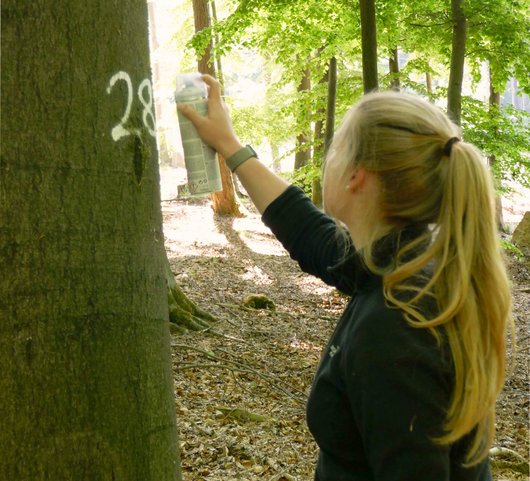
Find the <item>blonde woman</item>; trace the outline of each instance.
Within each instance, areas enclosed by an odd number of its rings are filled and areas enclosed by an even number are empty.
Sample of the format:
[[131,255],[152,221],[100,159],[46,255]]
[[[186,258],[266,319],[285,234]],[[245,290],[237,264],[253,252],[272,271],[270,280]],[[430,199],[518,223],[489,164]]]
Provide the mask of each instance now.
[[315,208],[298,187],[290,186],[260,163],[254,151],[237,141],[216,80],[203,76],[209,87],[209,116],[204,118],[190,108],[183,109],[205,141],[219,152],[239,177],[267,224],[303,270],[352,296],[327,346],[313,383],[307,406],[307,423],[320,449],[315,480],[322,481],[444,481],[491,480],[487,456],[494,433],[495,402],[503,384],[505,364],[505,328],[511,318],[509,285],[499,250],[494,218],[494,194],[489,173],[477,149],[461,140],[458,128],[435,106],[415,96],[393,92],[368,94],[348,112],[334,139],[324,167],[323,188],[325,214]]

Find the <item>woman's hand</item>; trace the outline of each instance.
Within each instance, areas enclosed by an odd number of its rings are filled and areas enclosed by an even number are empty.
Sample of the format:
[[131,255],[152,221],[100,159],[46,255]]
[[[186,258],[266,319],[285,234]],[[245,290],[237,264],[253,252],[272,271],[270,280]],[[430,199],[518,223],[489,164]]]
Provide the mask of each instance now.
[[209,75],[204,75],[200,78],[208,85],[208,115],[205,117],[201,115],[189,105],[183,104],[178,106],[179,111],[189,119],[194,125],[203,141],[214,149],[225,158],[227,158],[239,150],[242,146],[234,132],[228,109],[221,97],[221,86],[219,82]]

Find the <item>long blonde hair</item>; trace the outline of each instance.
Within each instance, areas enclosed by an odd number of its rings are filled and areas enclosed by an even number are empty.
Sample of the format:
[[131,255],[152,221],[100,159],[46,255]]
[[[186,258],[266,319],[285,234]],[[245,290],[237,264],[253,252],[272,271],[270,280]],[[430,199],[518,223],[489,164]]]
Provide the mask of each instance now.
[[[512,323],[510,288],[497,235],[495,217],[495,194],[490,173],[479,151],[473,146],[463,141],[453,142],[449,154],[443,150],[449,139],[460,136],[459,128],[436,106],[414,95],[394,92],[368,94],[347,114],[332,144],[335,158],[344,160],[345,170],[361,166],[378,175],[381,188],[379,206],[383,222],[398,229],[407,226],[430,225],[423,235],[401,247],[392,265],[383,269],[373,260],[371,246],[364,250],[365,263],[373,270],[383,274],[384,293],[388,302],[400,308],[411,326],[430,329],[440,342],[439,329],[443,329],[451,350],[454,369],[454,386],[444,425],[444,433],[434,440],[441,444],[451,444],[472,431],[473,436],[465,461],[467,465],[476,464],[486,456],[494,436],[495,402],[504,382],[506,326]],[[435,297],[438,308],[435,317],[427,318],[418,304],[424,296]],[[421,288],[407,281],[420,274],[428,265],[433,266],[432,275]],[[415,291],[411,299],[405,300],[398,294],[404,290]],[[419,246],[424,246],[416,257],[411,255]]]

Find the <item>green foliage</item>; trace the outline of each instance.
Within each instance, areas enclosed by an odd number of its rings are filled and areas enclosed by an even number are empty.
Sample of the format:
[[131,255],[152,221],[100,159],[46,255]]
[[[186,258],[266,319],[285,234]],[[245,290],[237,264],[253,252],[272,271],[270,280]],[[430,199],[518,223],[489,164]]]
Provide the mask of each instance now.
[[[219,39],[213,55],[226,55],[242,47],[259,53],[264,60],[266,99],[251,106],[234,104],[232,111],[236,130],[243,140],[258,144],[267,141],[277,145],[304,133],[308,136],[315,156],[313,162],[293,175],[293,180],[309,192],[313,180],[320,176],[321,150],[309,127],[324,119],[327,93],[326,85],[320,81],[325,72],[328,59],[335,55],[338,63],[338,79],[336,121],[337,126],[347,110],[362,94],[359,3],[342,0],[224,0],[230,13],[217,24],[195,36],[189,44],[198,52],[203,51],[214,32]],[[379,57],[383,59],[396,47],[409,54],[409,61],[400,71],[401,86],[423,95],[427,94],[423,79],[427,71],[442,85],[450,62],[452,27],[450,1],[412,0],[405,2],[394,0],[381,0],[376,3]],[[530,38],[530,17],[528,0],[465,0],[464,9],[468,22],[466,61],[475,82],[480,81],[485,61],[491,69],[493,87],[502,93],[507,80],[513,76],[517,78],[522,91],[530,92]],[[495,159],[493,170],[499,182],[513,178],[524,185],[529,185],[530,120],[526,114],[511,108],[494,109],[484,102],[464,96],[462,125],[465,139],[475,144],[490,158]],[[311,70],[311,91],[295,92],[306,68]],[[439,87],[433,100],[446,96],[446,89]],[[389,83],[383,72],[381,86]]]
[[500,185],[507,180],[514,180],[526,187],[530,187],[530,114],[516,109],[510,106],[499,109],[495,106],[490,106],[486,103],[469,97],[463,97],[463,111],[462,125],[465,139],[478,147],[489,158],[494,157],[493,172]]
[[530,94],[530,38],[528,32],[530,32],[530,5],[528,0],[468,0],[466,10],[469,20],[467,47],[467,60],[472,69],[472,76],[477,83],[481,77],[480,67],[483,62],[487,62],[491,70],[493,83],[496,90],[502,92],[509,78],[513,77],[517,78],[523,92]]
[[518,260],[524,258],[524,254],[521,249],[511,242],[504,239],[501,239],[500,241],[502,249],[508,252],[512,253],[516,256]]
[[302,188],[307,195],[311,195],[313,185],[313,181],[321,178],[322,174],[322,170],[320,166],[315,165],[313,162],[309,164],[304,166],[294,172],[289,176],[289,180],[294,184]]

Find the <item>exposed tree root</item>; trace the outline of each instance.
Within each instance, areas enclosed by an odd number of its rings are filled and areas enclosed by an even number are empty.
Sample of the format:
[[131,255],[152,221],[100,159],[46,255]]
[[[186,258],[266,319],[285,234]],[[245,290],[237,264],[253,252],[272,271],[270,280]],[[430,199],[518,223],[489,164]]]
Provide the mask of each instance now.
[[207,312],[192,302],[185,294],[176,282],[168,261],[166,262],[166,279],[168,287],[169,321],[175,326],[170,330],[177,334],[182,334],[188,331],[201,331],[211,329],[211,324],[218,320]]

